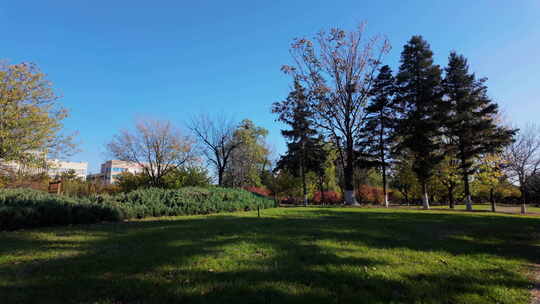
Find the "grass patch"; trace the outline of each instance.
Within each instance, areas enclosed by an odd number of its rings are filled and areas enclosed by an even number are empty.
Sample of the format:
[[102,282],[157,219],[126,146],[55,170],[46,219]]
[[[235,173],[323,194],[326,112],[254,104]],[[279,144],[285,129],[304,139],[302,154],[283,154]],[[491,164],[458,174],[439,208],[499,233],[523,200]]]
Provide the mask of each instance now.
[[171,217],[128,222],[0,233],[0,295],[4,303],[300,303],[528,303],[531,283],[525,276],[524,266],[540,261],[540,218],[482,213],[466,213],[439,211],[395,210],[343,208],[282,208],[263,210],[261,219],[253,212],[204,216]]

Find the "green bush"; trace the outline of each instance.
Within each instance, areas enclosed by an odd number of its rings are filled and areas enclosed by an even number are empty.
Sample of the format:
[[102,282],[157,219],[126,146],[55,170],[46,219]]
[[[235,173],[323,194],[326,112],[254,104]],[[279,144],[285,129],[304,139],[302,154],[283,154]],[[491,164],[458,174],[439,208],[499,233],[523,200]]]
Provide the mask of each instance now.
[[0,230],[7,230],[47,226],[94,223],[104,221],[119,221],[123,219],[181,215],[189,215],[254,210],[258,207],[263,208],[269,208],[274,206],[273,201],[241,189],[231,189],[214,187],[206,188],[189,187],[173,190],[152,188],[132,191],[115,195],[103,195],[84,198],[76,198],[53,195],[43,192],[27,189],[10,189],[0,190]]
[[65,196],[58,196],[35,190],[29,189],[6,189],[0,191],[0,229],[6,230],[44,226],[64,225],[84,223],[90,223],[102,221],[112,221],[121,220],[123,213],[119,204],[112,201],[108,202],[100,202],[96,199],[84,198],[77,199]]
[[215,187],[207,188],[191,187],[187,187],[176,190],[168,189],[160,189],[154,188],[137,190],[124,194],[117,194],[113,199],[122,206],[130,218],[141,218],[151,216],[157,217],[162,216],[205,214],[224,212],[230,212],[246,210],[255,210],[258,206],[261,208],[269,208],[275,206],[272,200],[255,195],[247,191],[240,189],[231,189]]

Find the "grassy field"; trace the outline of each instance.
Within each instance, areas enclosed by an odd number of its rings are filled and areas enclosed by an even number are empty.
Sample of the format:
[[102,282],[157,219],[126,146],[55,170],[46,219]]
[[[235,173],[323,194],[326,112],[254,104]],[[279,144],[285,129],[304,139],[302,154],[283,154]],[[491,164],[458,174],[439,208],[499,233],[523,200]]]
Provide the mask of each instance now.
[[540,263],[540,218],[476,212],[397,210],[342,208],[281,208],[264,210],[259,218],[252,212],[206,216],[179,217],[166,219],[10,232],[0,232],[0,303],[313,303],[528,303],[532,283],[527,277],[527,266]]

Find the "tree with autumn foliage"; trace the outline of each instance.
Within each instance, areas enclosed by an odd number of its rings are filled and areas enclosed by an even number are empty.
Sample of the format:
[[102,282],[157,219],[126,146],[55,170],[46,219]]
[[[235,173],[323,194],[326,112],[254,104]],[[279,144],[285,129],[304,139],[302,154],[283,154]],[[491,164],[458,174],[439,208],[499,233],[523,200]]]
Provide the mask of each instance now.
[[477,169],[474,177],[473,188],[478,192],[489,192],[489,200],[491,204],[491,208],[493,212],[496,212],[496,207],[495,192],[505,183],[507,179],[503,169],[505,166],[505,161],[501,153],[490,153],[482,156],[476,160],[477,164]]
[[440,184],[446,189],[447,193],[448,203],[450,208],[454,210],[455,204],[455,197],[456,191],[461,182],[460,178],[459,165],[459,161],[452,157],[447,156],[439,163],[435,171],[435,177]]
[[46,75],[35,65],[28,63],[14,64],[0,63],[0,160],[4,162],[13,161],[24,165],[28,164],[43,167],[47,166],[46,160],[47,156],[57,157],[75,152],[74,136],[62,134],[63,126],[62,121],[67,117],[68,111],[58,103],[59,96],[55,94],[51,82],[46,79]]

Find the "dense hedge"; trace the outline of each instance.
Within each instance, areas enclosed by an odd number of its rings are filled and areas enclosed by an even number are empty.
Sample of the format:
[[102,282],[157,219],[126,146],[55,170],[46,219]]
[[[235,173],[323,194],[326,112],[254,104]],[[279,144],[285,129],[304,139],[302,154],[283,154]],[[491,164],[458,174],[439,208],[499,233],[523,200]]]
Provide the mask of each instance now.
[[214,187],[210,188],[204,188],[188,187],[176,190],[152,189],[147,189],[137,190],[124,194],[120,194],[113,197],[115,202],[120,203],[123,207],[127,218],[141,218],[151,216],[157,217],[162,216],[182,215],[205,214],[246,210],[254,210],[259,206],[262,208],[269,208],[275,206],[272,200],[262,197],[241,189],[231,189]]
[[121,206],[112,202],[101,203],[96,200],[84,199],[76,199],[64,196],[57,196],[36,190],[28,189],[6,189],[0,191],[0,229],[4,230],[31,227],[91,223],[102,221],[114,221],[123,219],[123,214]]
[[177,190],[151,189],[137,190],[124,194],[97,196],[85,198],[75,198],[53,195],[43,192],[27,189],[8,189],[0,190],[0,230],[7,230],[45,226],[93,223],[104,221],[119,221],[125,219],[158,216],[188,215],[238,211],[243,210],[254,210],[259,206],[263,208],[273,207],[273,201],[256,195],[240,189],[229,189],[213,187],[208,189],[202,188],[185,188]]

